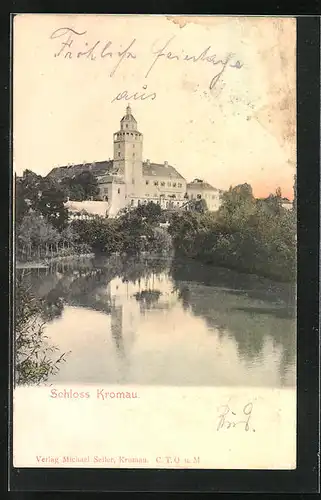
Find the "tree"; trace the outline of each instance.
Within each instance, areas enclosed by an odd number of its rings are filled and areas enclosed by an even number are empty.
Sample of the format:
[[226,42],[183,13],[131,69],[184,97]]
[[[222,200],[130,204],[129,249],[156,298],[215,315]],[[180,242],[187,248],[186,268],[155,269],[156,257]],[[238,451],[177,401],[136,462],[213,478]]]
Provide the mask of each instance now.
[[276,188],[275,197],[281,199],[282,201],[282,192],[280,187],[278,187]]
[[99,189],[96,177],[89,171],[85,171],[73,177],[65,177],[62,179],[59,187],[64,193],[65,197],[75,201],[81,201],[88,200],[92,198],[96,200],[99,194]]
[[50,223],[59,230],[61,230],[66,227],[68,219],[68,212],[64,205],[65,197],[63,192],[52,187],[42,191],[36,204],[36,208],[47,220]]
[[243,226],[251,215],[255,212],[256,201],[254,197],[252,187],[246,183],[233,187],[231,186],[229,190],[223,193],[222,198],[222,203],[218,211],[218,217],[224,224],[227,230],[228,231],[232,231]]
[[60,184],[60,188],[64,193],[65,197],[75,201],[82,201],[86,199],[85,191],[82,185],[76,182],[75,179],[68,177],[64,177],[66,178],[63,178]]
[[147,204],[143,204],[138,206],[136,209],[131,212],[131,216],[135,214],[139,217],[143,218],[148,222],[154,224],[152,223],[157,223],[160,221],[162,214],[162,210],[159,204],[155,204],[154,202],[148,202]]
[[152,237],[150,241],[150,250],[156,253],[164,254],[168,254],[172,252],[173,248],[172,243],[172,238],[167,230],[160,227],[153,227],[153,233]]
[[259,274],[282,280],[292,280],[295,275],[295,220],[292,211],[285,210],[282,206],[282,195],[279,189],[265,200],[256,200],[253,195],[251,186],[245,184],[236,187],[223,194],[222,204],[217,214],[209,213],[185,212],[173,215],[169,228],[176,253],[202,261],[207,263]]
[[190,200],[189,205],[189,209],[192,211],[200,213],[204,213],[208,211],[208,208],[206,200],[202,198],[198,199],[196,199]]
[[16,181],[16,219],[18,223],[22,221],[23,217],[30,212],[38,212],[44,216],[49,222],[59,229],[63,229],[67,223],[68,213],[64,207],[64,203],[66,198],[64,193],[61,189],[58,182],[54,179],[48,177],[44,178],[29,170],[25,170],[22,177]]
[[40,188],[42,177],[36,174],[29,170],[25,170],[20,178],[15,177],[15,222],[19,223],[23,218],[36,203],[38,199],[38,195]]
[[36,202],[38,195],[38,193],[41,188],[41,184],[43,180],[42,176],[36,174],[30,170],[25,170],[22,177],[19,182],[21,189],[21,193],[25,199],[30,200],[32,204]]
[[297,207],[297,174],[294,175],[294,179],[293,194],[294,192],[293,201],[293,209],[296,213]]
[[78,184],[82,189],[84,193],[84,199],[87,200],[91,198],[96,198],[99,194],[99,189],[96,177],[89,171],[84,171],[77,175],[74,180],[74,184],[76,185]]
[[282,205],[283,201],[281,189],[279,186],[276,190],[275,194],[271,194],[266,198],[263,200],[263,207],[265,204],[265,208],[266,206],[268,212],[275,215],[280,214],[284,209]]
[[49,376],[56,373],[59,369],[59,364],[65,360],[65,353],[56,357],[53,353],[57,351],[57,347],[48,343],[44,334],[44,327],[48,319],[48,312],[44,304],[31,293],[21,276],[18,275],[15,291],[15,382],[19,385],[37,385],[47,381]]
[[14,199],[15,197],[15,224],[19,224],[23,218],[29,211],[29,205],[27,201],[26,200],[22,182],[21,180],[17,180],[15,184],[15,194]]
[[58,244],[61,238],[61,236],[57,229],[45,220],[41,215],[36,212],[31,212],[24,216],[21,222],[17,225],[16,230],[17,246],[18,254],[23,258],[27,257],[40,256],[40,248]]

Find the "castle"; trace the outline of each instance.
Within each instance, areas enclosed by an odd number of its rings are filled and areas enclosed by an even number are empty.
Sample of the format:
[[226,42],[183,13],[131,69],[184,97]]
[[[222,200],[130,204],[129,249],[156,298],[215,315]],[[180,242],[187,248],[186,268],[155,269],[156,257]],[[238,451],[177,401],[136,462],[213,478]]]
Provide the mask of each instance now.
[[96,176],[98,184],[100,200],[106,203],[108,216],[113,217],[121,210],[126,207],[136,207],[141,204],[151,201],[159,205],[164,209],[183,209],[187,207],[189,200],[204,198],[210,211],[214,211],[219,208],[221,190],[217,189],[200,179],[196,179],[188,184],[184,177],[172,166],[166,161],[162,164],[154,163],[149,160],[143,161],[143,134],[138,130],[137,122],[132,113],[130,105],[128,105],[125,114],[121,120],[119,130],[113,134],[113,160],[103,161],[55,168],[47,175],[60,180],[66,176],[72,177],[83,171],[89,170]]

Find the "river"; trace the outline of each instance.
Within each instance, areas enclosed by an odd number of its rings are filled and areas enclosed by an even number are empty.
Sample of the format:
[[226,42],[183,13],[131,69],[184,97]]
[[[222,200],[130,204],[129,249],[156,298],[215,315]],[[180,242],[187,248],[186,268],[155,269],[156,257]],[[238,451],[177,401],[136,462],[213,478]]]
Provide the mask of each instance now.
[[142,257],[138,259],[123,259],[115,256],[110,258],[98,257],[72,263],[55,263],[51,268],[23,270],[24,279],[28,281],[34,294],[45,299],[54,315],[44,329],[49,341],[58,348],[58,355],[65,352],[65,361],[61,364],[58,372],[50,377],[48,383],[136,384],[192,386],[237,386],[294,387],[296,382],[295,289],[293,285],[276,283],[270,280],[225,269],[209,267],[196,262]]

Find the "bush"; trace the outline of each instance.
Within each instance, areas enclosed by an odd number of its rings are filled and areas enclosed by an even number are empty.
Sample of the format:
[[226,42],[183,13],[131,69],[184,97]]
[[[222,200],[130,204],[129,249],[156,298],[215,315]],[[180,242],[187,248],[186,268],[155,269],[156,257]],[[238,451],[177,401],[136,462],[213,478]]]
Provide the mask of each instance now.
[[47,338],[44,333],[44,327],[47,321],[49,321],[54,311],[50,310],[42,304],[40,300],[33,296],[31,292],[26,286],[21,278],[18,278],[16,285],[15,310],[15,382],[19,385],[37,385],[47,381],[50,375],[57,373],[60,363],[65,360],[65,353],[53,359],[53,354],[58,348],[48,343]]
[[224,195],[222,204],[217,214],[184,212],[173,217],[169,228],[176,254],[194,258],[207,263],[239,270],[287,281],[295,279],[296,249],[295,228],[296,230],[295,212],[283,209],[280,196],[271,196],[262,201],[255,200],[250,186],[245,185],[232,189]]

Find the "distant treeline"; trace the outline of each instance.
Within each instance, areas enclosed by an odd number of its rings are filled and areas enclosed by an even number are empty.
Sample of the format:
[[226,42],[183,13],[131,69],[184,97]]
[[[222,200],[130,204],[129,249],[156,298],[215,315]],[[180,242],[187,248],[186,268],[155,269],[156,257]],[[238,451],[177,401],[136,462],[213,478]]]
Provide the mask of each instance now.
[[[89,221],[76,220],[68,224],[68,212],[64,206],[65,194],[52,181],[27,171],[17,184],[17,246],[30,252],[34,249],[39,252],[39,247],[52,249],[56,248],[58,252],[91,251],[108,255],[114,253],[135,255],[143,252],[167,254],[173,252],[177,255],[195,259],[205,263],[234,269],[286,281],[295,279],[296,264],[296,198],[291,210],[283,208],[283,199],[280,190],[264,199],[255,199],[250,185],[244,184],[235,187],[222,194],[221,206],[217,212],[208,212],[205,202],[192,205],[189,211],[180,210],[171,213],[162,210],[160,206],[151,202],[133,209],[124,209],[116,219],[98,217]],[[169,222],[168,229],[162,228],[160,222]],[[88,179],[92,187],[92,178]]]
[[223,194],[221,208],[215,213],[206,212],[202,214],[190,212],[174,215],[169,228],[176,254],[196,259],[206,263],[261,275],[283,281],[295,280],[296,270],[296,215],[294,207],[290,210],[283,208],[281,192],[277,190],[276,194],[262,200],[258,200],[254,198],[251,186],[244,184],[231,189]]

